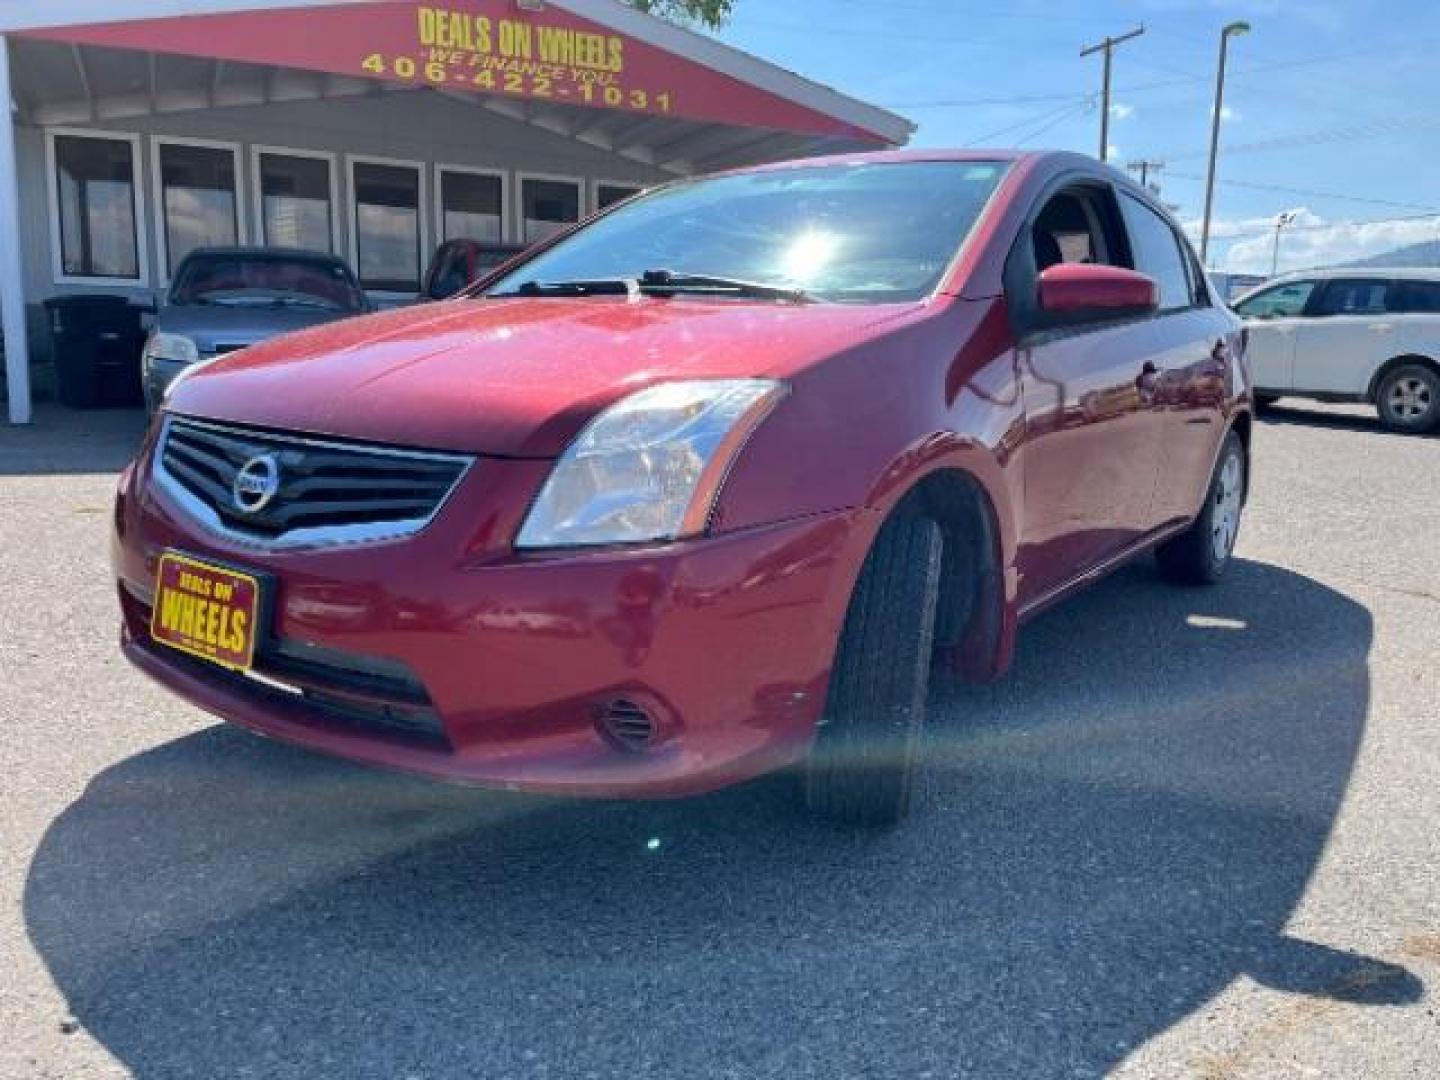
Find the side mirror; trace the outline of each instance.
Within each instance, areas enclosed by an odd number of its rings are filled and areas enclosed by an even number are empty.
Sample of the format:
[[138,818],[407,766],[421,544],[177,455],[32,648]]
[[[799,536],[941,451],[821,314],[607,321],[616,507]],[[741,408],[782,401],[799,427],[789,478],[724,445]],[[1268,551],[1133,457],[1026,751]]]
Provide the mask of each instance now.
[[1047,268],[1038,276],[1037,297],[1039,309],[1047,315],[1095,318],[1153,312],[1158,308],[1158,287],[1154,279],[1129,269],[1100,264],[1060,263]]

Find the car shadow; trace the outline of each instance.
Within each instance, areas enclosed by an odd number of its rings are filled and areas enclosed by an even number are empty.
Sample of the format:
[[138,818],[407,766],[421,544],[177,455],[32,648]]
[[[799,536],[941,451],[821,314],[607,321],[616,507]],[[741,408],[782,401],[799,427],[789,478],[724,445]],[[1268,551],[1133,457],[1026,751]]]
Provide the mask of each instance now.
[[1286,931],[1340,809],[1365,726],[1371,621],[1364,608],[1319,583],[1273,566],[1242,561],[1216,590],[1169,589],[1145,565],[1128,570],[1027,627],[1013,674],[994,686],[934,686],[930,768],[913,818],[896,832],[856,832],[813,821],[795,806],[792,777],[771,778],[698,799],[661,803],[567,802],[431,785],[332,762],[218,725],[138,755],[100,774],[48,830],[30,868],[23,905],[28,931],[79,1023],[138,1077],[682,1076],[1096,1075],[1242,977],[1288,991],[1380,1006],[1416,1001],[1423,987],[1405,968],[1289,937]]
[[1313,427],[1381,435],[1401,439],[1427,438],[1432,436],[1389,430],[1381,424],[1372,407],[1364,406],[1327,407],[1305,403],[1298,399],[1282,399],[1282,403],[1270,405],[1258,414],[1258,418],[1264,423]]

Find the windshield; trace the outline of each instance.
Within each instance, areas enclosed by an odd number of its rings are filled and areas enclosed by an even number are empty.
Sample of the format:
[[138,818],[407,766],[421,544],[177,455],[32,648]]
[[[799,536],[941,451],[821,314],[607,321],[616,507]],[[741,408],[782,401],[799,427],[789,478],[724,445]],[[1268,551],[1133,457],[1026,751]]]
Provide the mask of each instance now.
[[815,166],[724,176],[678,183],[633,200],[587,226],[493,284],[489,295],[511,293],[528,283],[638,278],[647,271],[666,270],[798,288],[818,299],[847,302],[915,301],[933,290],[1003,174],[1004,163],[944,161]]
[[171,291],[170,302],[175,305],[208,304],[232,306],[299,306],[357,313],[364,309],[364,295],[347,268],[339,261],[317,258],[278,257],[266,255],[219,254],[190,257],[180,267]]

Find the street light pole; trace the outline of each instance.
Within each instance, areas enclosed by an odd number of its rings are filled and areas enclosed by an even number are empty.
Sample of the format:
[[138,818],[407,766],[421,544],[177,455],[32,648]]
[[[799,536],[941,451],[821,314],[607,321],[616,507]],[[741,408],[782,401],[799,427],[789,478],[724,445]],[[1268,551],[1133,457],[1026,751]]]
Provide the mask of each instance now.
[[1213,196],[1223,100],[1228,41],[1231,36],[1238,36],[1250,31],[1250,24],[1241,20],[1223,26],[1221,33],[1215,97],[1213,108],[1210,145],[1200,246],[1200,258],[1203,265],[1207,265],[1208,244],[1213,204]]
[[1102,42],[1082,49],[1080,56],[1084,57],[1097,52],[1103,52],[1103,65],[1100,139],[1099,158],[1103,163],[1108,157],[1108,135],[1111,87],[1112,54],[1115,46],[1142,35],[1145,31],[1143,25],[1125,34],[1114,38],[1107,36]]
[[1287,211],[1277,215],[1275,222],[1275,229],[1272,256],[1271,278],[1275,277],[1278,272],[1278,258],[1280,243],[1280,238],[1282,230],[1292,224],[1298,215],[1298,211]]

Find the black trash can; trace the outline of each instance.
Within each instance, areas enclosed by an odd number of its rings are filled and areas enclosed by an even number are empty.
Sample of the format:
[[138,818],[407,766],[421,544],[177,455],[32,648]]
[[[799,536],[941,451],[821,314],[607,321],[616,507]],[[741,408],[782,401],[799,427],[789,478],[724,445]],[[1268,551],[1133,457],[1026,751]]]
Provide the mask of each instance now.
[[44,301],[50,325],[59,401],[68,407],[84,409],[109,406],[136,407],[143,403],[140,374],[140,358],[145,336],[142,321],[143,310],[123,296],[85,294],[56,297]]

